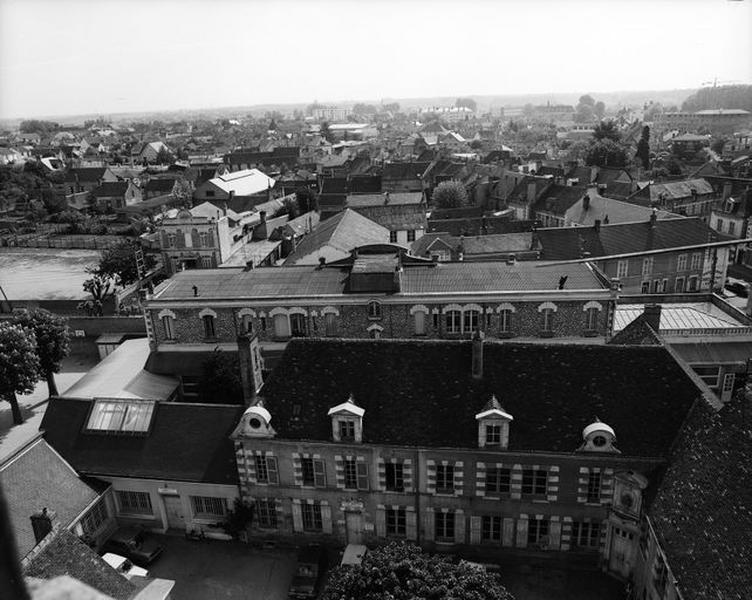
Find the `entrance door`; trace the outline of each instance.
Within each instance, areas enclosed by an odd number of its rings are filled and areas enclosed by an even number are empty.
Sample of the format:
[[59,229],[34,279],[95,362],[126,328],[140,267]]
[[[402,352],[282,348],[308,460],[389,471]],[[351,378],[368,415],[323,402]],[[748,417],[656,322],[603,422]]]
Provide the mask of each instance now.
[[617,527],[613,527],[611,541],[611,548],[609,560],[609,567],[611,571],[625,578],[631,577],[633,565],[633,560],[635,549],[635,537],[633,533],[627,530]]
[[363,522],[362,513],[358,512],[345,512],[346,520],[347,544],[362,544],[363,532]]
[[163,498],[167,519],[168,528],[174,528],[185,529],[185,522],[183,512],[182,500],[180,496],[163,496]]

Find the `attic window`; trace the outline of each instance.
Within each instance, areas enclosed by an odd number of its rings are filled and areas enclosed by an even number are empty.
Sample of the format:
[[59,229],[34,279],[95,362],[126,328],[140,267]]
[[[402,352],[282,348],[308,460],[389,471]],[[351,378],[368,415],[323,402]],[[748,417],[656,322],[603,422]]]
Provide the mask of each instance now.
[[87,431],[95,431],[115,433],[130,433],[147,432],[150,426],[155,406],[155,401],[129,400],[111,400],[95,400],[86,427]]
[[382,318],[381,305],[378,301],[370,301],[367,306],[368,314],[368,319],[378,320]]

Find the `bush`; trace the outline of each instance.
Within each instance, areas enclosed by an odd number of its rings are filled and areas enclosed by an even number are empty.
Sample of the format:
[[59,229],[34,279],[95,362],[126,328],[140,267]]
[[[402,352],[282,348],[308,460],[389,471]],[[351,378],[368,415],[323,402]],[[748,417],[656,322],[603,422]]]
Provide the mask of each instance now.
[[458,208],[467,204],[468,197],[464,185],[457,181],[446,181],[439,184],[435,189],[432,196],[432,200],[435,206],[439,208]]

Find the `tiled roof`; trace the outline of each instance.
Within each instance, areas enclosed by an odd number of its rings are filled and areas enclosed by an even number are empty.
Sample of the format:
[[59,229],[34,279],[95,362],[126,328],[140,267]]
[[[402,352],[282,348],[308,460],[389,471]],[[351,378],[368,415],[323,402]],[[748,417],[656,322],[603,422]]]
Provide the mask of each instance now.
[[65,575],[72,577],[115,600],[127,600],[135,594],[138,588],[109,565],[95,552],[70,531],[63,529],[58,531],[54,539],[31,561],[24,571],[25,576],[49,579]]
[[6,498],[11,527],[15,535],[16,544],[20,557],[26,556],[34,547],[36,543],[30,519],[31,514],[46,507],[56,512],[59,522],[66,527],[86,509],[99,495],[76,474],[52,449],[43,439],[39,439],[0,467],[0,481]]
[[467,448],[477,447],[477,425],[475,416],[494,394],[506,411],[514,417],[510,430],[509,450],[574,452],[582,442],[582,429],[597,417],[614,428],[618,437],[617,446],[627,456],[665,456],[698,390],[664,348],[645,347],[519,344],[484,342],[484,378],[471,377],[471,342],[384,340],[377,341],[311,340],[291,340],[280,362],[260,391],[280,439],[331,440],[331,423],[326,411],[353,395],[357,405],[365,409],[363,439],[364,443]]
[[156,405],[150,431],[144,436],[90,434],[84,431],[92,401],[52,397],[40,427],[45,433],[45,439],[78,471],[84,474],[151,478],[235,485],[238,481],[233,446],[228,437],[242,415],[243,407],[222,405],[190,404],[164,402]]
[[711,185],[705,179],[702,178],[683,181],[656,183],[650,184],[649,189],[650,200],[656,202],[664,198],[671,200],[682,199],[691,197],[694,190],[700,195],[712,194],[714,191]]
[[425,230],[427,226],[426,212],[425,207],[421,204],[391,204],[385,205],[383,204],[375,206],[358,206],[352,208],[357,212],[391,231],[412,230]]
[[668,249],[720,241],[727,239],[710,228],[699,217],[657,220],[653,225],[649,220],[638,222],[602,225],[598,231],[593,227],[570,227],[537,229],[537,235],[542,247],[542,257],[547,260],[561,260],[582,258],[585,251],[592,257],[642,252],[651,250]]
[[752,466],[752,400],[749,395],[739,394],[716,413],[700,402],[694,410],[673,453],[671,461],[657,494],[649,509],[649,515],[684,600],[745,600],[749,597],[752,568]]
[[536,202],[533,210],[550,212],[554,214],[563,216],[565,212],[584,197],[587,193],[587,188],[583,186],[567,186],[556,184],[549,186]]
[[74,168],[65,173],[65,181],[96,182],[98,182],[104,175],[107,169],[104,167],[83,167],[79,168]]
[[481,236],[468,236],[461,239],[462,245],[466,256],[504,252],[517,252],[530,250],[532,239],[532,232],[524,232],[522,233],[494,234]]

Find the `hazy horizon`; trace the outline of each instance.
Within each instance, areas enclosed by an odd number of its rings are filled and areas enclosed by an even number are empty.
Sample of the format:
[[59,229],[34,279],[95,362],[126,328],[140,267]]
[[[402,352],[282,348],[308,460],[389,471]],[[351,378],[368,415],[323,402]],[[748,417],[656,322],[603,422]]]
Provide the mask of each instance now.
[[419,1],[350,2],[331,0],[325,2],[217,0],[213,2],[122,0],[0,0],[0,119],[125,113],[214,110],[235,107],[364,101],[436,97],[548,95],[600,94],[697,89],[708,81],[750,83],[752,79],[752,5],[749,1],[707,0],[663,1],[529,0],[525,2],[478,0],[460,3]]

